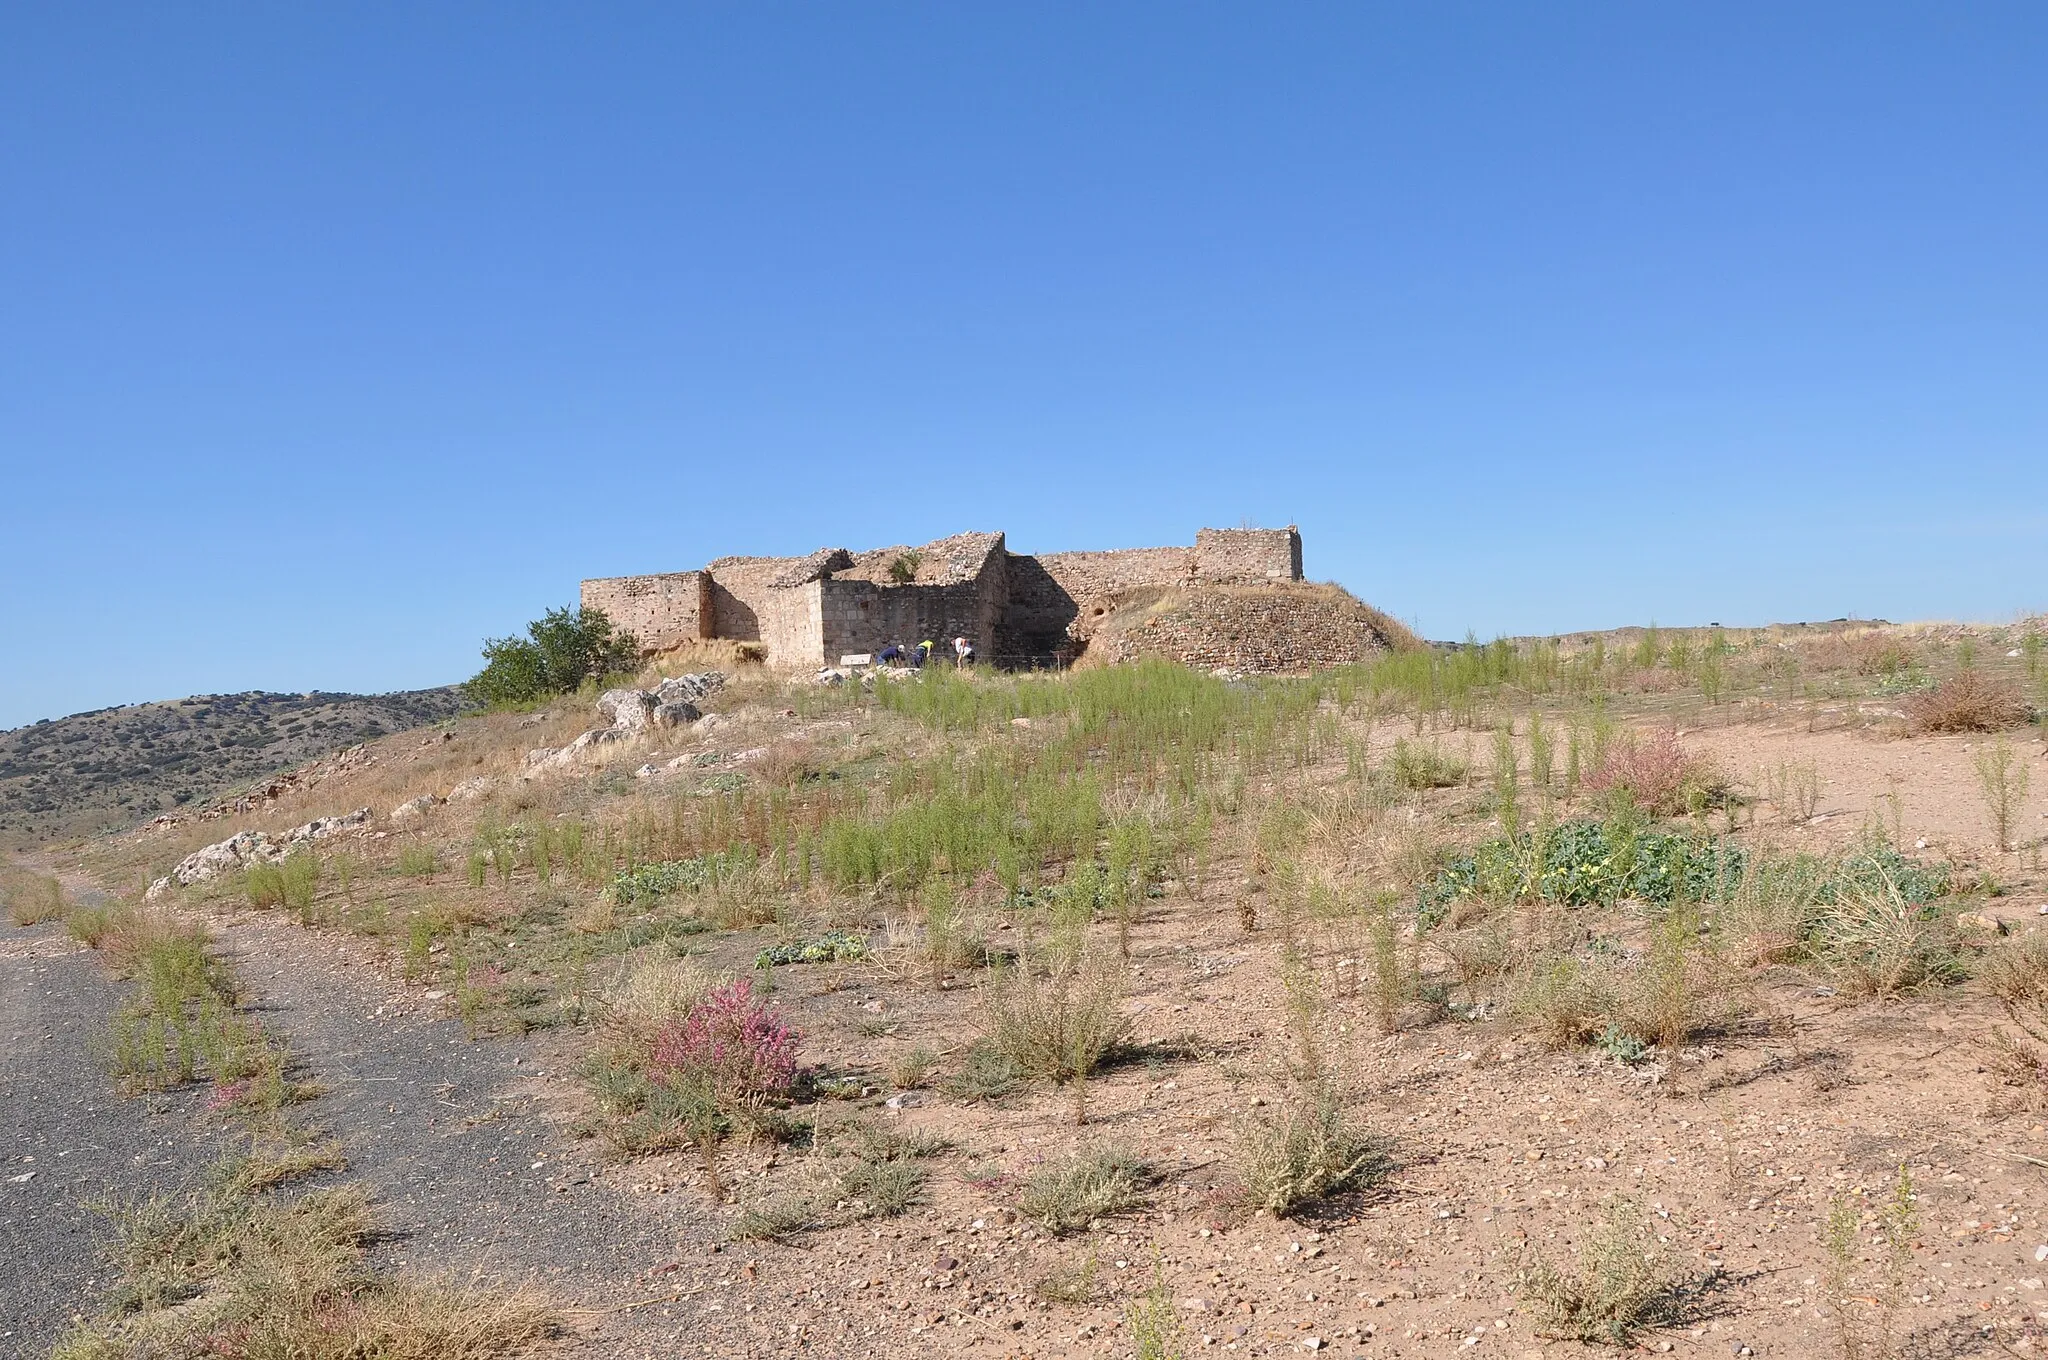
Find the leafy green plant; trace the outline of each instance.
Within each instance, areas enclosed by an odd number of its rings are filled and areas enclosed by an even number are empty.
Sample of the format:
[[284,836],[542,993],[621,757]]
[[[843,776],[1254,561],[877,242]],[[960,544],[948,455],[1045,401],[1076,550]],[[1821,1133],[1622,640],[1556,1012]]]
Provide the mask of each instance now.
[[472,701],[483,706],[524,704],[576,689],[582,682],[629,670],[637,661],[640,643],[630,634],[617,631],[602,610],[571,607],[550,610],[527,627],[527,636],[489,639],[483,644],[484,668],[463,687]]
[[860,960],[869,956],[864,936],[837,929],[817,936],[767,947],[758,952],[755,961],[756,967],[764,967]]

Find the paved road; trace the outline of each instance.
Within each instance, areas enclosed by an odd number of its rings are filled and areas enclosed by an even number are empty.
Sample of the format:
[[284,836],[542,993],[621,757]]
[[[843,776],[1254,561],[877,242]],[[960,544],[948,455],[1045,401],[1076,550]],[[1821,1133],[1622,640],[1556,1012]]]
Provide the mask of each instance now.
[[0,923],[0,1355],[30,1357],[45,1354],[78,1315],[96,1312],[110,1276],[98,1254],[109,1225],[92,1203],[175,1189],[191,1183],[226,1147],[221,1126],[206,1117],[197,1091],[122,1099],[94,1054],[123,990],[92,956],[51,926],[22,929]]

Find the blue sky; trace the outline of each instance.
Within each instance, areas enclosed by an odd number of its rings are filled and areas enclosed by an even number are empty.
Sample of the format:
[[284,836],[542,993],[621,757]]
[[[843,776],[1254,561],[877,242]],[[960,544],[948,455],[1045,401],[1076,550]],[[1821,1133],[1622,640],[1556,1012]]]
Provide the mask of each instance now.
[[1300,524],[1309,568],[1437,635],[1844,616],[2003,618],[2048,604],[2048,9],[2038,5],[1035,5],[7,6],[0,14],[0,728],[89,707],[213,690],[424,687],[472,672],[478,643],[574,596],[581,576],[689,568],[719,554],[868,546],[999,527],[1017,551],[1188,542],[1201,524]]

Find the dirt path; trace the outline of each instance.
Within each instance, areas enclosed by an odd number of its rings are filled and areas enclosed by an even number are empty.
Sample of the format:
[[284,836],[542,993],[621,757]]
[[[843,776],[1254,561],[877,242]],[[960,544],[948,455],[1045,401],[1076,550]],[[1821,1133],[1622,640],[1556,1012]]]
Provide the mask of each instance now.
[[630,1196],[592,1171],[551,1111],[574,1074],[552,1072],[545,1044],[522,1040],[471,1042],[459,1021],[420,1010],[420,994],[393,987],[343,940],[310,934],[277,918],[245,917],[217,928],[221,943],[256,996],[256,1012],[331,1091],[309,1107],[309,1117],[338,1136],[351,1162],[347,1175],[372,1191],[391,1236],[372,1256],[378,1265],[455,1274],[487,1283],[535,1282],[572,1308],[590,1308],[595,1316],[571,1350],[581,1357],[665,1353],[669,1334],[695,1327],[687,1303],[617,1311],[659,1293],[680,1293],[708,1275],[720,1233],[687,1197]]
[[47,1353],[76,1315],[96,1312],[111,1275],[98,1257],[108,1224],[89,1206],[104,1197],[123,1198],[187,1185],[227,1148],[219,1122],[207,1119],[198,1090],[124,1100],[115,1091],[93,1049],[122,996],[122,985],[109,978],[96,959],[52,925],[26,929],[0,925],[0,1262],[0,1355],[29,1357]]

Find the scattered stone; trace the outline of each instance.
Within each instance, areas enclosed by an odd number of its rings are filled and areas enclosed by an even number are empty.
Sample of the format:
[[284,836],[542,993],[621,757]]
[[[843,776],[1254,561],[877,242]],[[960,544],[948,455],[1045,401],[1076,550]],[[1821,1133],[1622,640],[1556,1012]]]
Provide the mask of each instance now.
[[479,775],[458,784],[447,794],[447,802],[454,803],[473,801],[489,794],[494,786],[494,781],[488,776]]
[[844,684],[848,678],[848,672],[835,667],[827,667],[817,672],[815,679],[817,684],[828,687],[835,687]]
[[613,689],[601,695],[597,704],[599,714],[609,719],[612,728],[630,733],[642,731],[650,725],[652,713],[658,702],[650,692],[634,689]]
[[666,728],[678,727],[698,722],[702,716],[700,710],[691,702],[683,700],[658,703],[649,716],[654,726]]
[[410,799],[394,808],[390,815],[392,821],[403,824],[422,820],[428,812],[442,804],[443,800],[430,793]]
[[657,767],[649,762],[639,767],[634,771],[634,777],[644,779],[653,777],[657,772]]
[[1962,912],[1955,917],[1955,923],[1958,927],[2001,936],[2007,932],[2004,924],[1996,918],[1983,913],[1973,912]]
[[295,848],[367,825],[370,809],[362,808],[342,816],[316,819],[295,828],[275,841],[263,831],[245,831],[191,853],[168,874],[152,882],[144,893],[145,901],[158,901],[177,887],[188,886],[257,864],[275,862]]

